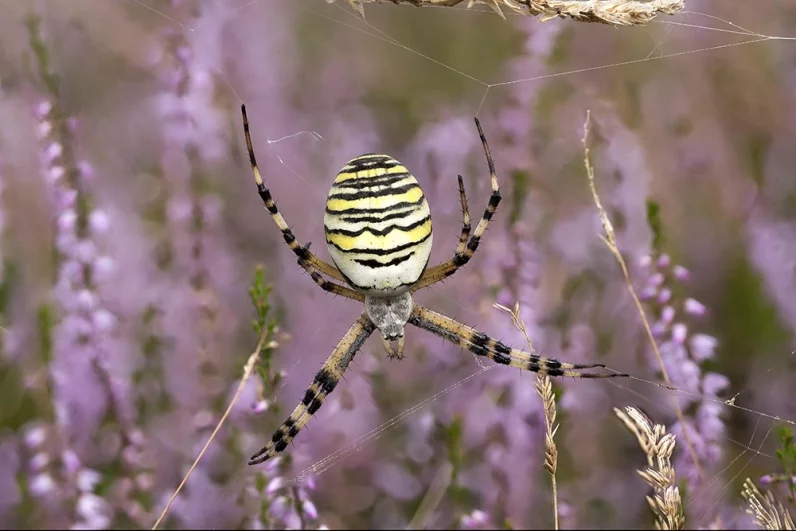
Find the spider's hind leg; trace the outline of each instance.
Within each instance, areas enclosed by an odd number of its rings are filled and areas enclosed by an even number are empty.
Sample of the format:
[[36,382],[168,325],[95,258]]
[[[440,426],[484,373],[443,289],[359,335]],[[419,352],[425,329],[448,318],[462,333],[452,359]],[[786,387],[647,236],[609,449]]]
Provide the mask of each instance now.
[[579,378],[603,378],[628,377],[628,374],[613,372],[583,372],[589,369],[605,369],[605,364],[574,364],[543,357],[535,353],[530,353],[512,348],[492,338],[481,332],[422,306],[415,305],[409,323],[431,332],[479,356],[484,356],[496,363],[551,376],[567,376]]
[[374,325],[365,314],[362,314],[337,345],[333,352],[316,375],[312,383],[307,390],[302,400],[274,434],[268,444],[250,458],[249,465],[262,463],[285,449],[322,405],[325,399],[335,388],[357,352],[367,338],[375,329]]

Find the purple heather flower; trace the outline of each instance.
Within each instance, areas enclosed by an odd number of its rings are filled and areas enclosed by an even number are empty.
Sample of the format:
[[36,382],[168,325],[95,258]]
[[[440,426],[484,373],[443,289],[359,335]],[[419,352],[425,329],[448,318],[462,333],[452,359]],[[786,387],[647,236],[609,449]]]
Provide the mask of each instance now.
[[688,328],[685,324],[681,323],[674,323],[671,327],[671,335],[672,339],[676,344],[680,345],[684,344],[688,336]]
[[[721,458],[722,452],[721,442],[724,436],[725,428],[722,405],[712,400],[728,386],[729,382],[725,376],[715,373],[703,373],[700,363],[712,357],[719,342],[715,337],[702,333],[694,333],[691,326],[673,320],[675,314],[697,318],[705,316],[707,312],[705,305],[692,298],[680,300],[675,298],[664,304],[652,302],[654,315],[659,319],[655,325],[669,322],[659,337],[664,341],[659,346],[672,384],[689,393],[688,397],[681,398],[685,404],[697,403],[693,418],[686,418],[684,424],[677,422],[669,430],[681,437],[684,429],[688,430],[690,440],[703,470],[713,468]],[[648,282],[664,289],[686,280],[689,276],[684,267],[677,265],[671,266],[671,261],[656,260],[657,266],[649,271]],[[675,461],[675,469],[687,479],[692,488],[700,478],[689,452],[679,453]],[[666,267],[660,267],[663,262]]]
[[318,518],[318,512],[316,507],[311,501],[307,500],[302,502],[302,510],[305,516],[310,519],[315,520]]
[[475,510],[469,514],[463,516],[461,520],[461,525],[462,529],[479,529],[485,527],[489,521],[489,517],[487,513],[481,510]]
[[55,490],[56,486],[54,479],[50,474],[45,472],[43,473],[36,474],[30,479],[29,486],[29,490],[34,496],[41,497],[51,494]]
[[[639,298],[643,301],[650,300],[658,296],[658,289],[656,286],[646,285],[640,290],[639,294]],[[665,300],[660,302],[666,302]]]
[[280,477],[274,477],[268,484],[265,490],[265,493],[270,496],[276,492],[284,487],[285,483],[284,478]]
[[657,299],[659,304],[665,304],[669,303],[672,297],[672,291],[668,288],[664,287],[659,291]]
[[260,414],[268,410],[270,405],[268,400],[263,399],[258,401],[252,405],[252,411],[256,414]]
[[698,316],[702,316],[706,314],[707,308],[703,304],[696,300],[692,298],[687,298],[684,302],[684,308],[685,312],[691,315]]
[[28,464],[29,468],[34,472],[39,472],[50,464],[51,458],[49,454],[45,452],[39,452],[33,456],[30,460]]
[[680,281],[688,281],[690,274],[688,270],[682,266],[676,265],[673,269],[672,273],[675,278]]
[[718,345],[718,341],[715,337],[704,334],[693,334],[689,340],[689,346],[692,354],[696,360],[700,362],[713,357],[715,353],[715,349]]
[[664,275],[661,273],[656,273],[649,277],[648,281],[648,285],[652,286],[657,287],[661,286],[664,282]]

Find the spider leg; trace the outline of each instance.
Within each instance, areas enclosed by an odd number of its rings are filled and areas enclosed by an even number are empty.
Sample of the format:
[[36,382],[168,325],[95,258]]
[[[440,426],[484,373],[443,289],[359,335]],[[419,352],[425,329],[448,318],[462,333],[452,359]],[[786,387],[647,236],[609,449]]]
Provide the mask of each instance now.
[[[245,105],[241,105],[245,139],[248,153],[259,195],[263,202],[265,207],[282,233],[284,240],[297,257],[299,265],[312,275],[314,270],[343,283],[345,281],[337,268],[315,256],[309,249],[309,245],[305,246],[300,245],[276,205],[269,190],[265,185],[257,164],[252,142]],[[336,293],[349,298],[361,299],[357,297],[352,297],[348,291],[337,290]],[[323,287],[315,277],[312,278]]]
[[601,378],[628,377],[628,374],[616,373],[604,373],[582,372],[583,369],[605,368],[604,364],[575,364],[562,362],[512,348],[472,328],[422,306],[415,305],[408,323],[431,332],[479,356],[484,356],[497,363],[552,376],[567,376],[579,378]]
[[463,219],[463,223],[458,245],[455,252],[457,255],[461,255],[466,251],[466,247],[471,231],[470,216],[462,176],[457,175]]
[[[485,231],[501,200],[494,162],[479,120],[475,117],[475,121],[481,140],[487,161],[491,179],[492,191],[486,210],[471,236],[467,227],[469,223],[469,213],[465,209],[465,225],[461,233],[467,232],[469,237],[466,244],[462,246],[462,237],[454,255],[454,257],[438,265],[427,269],[417,283],[412,288],[413,292],[451,276],[461,267],[468,263],[477,249],[481,238]],[[460,179],[460,194],[465,204],[463,186]]]
[[320,273],[313,269],[309,271],[314,282],[326,291],[338,295],[364,303],[365,297],[363,294],[350,288],[325,279]]
[[248,465],[260,464],[284,450],[306,424],[314,413],[320,408],[327,395],[333,391],[359,349],[376,328],[364,312],[343,337],[317,374],[306,392],[302,400],[274,434],[270,442],[250,458]]

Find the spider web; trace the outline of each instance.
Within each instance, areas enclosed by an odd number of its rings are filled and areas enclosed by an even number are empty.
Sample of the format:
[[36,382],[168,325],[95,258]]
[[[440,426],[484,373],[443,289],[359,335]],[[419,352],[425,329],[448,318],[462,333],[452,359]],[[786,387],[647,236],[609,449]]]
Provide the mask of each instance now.
[[[605,74],[629,67],[668,68],[670,64],[704,54],[731,54],[764,46],[775,46],[778,41],[793,41],[796,37],[766,34],[707,13],[686,11],[671,19],[658,19],[647,28],[630,28],[610,31],[631,31],[642,36],[655,35],[652,47],[637,50],[623,60],[604,62],[584,51],[583,62],[589,65],[552,72],[554,65],[546,66],[544,58],[533,67],[541,72],[530,76],[518,75],[505,80],[505,69],[485,63],[491,60],[488,53],[466,57],[438,49],[414,35],[401,34],[400,23],[391,23],[390,17],[401,17],[401,21],[414,20],[418,23],[430,10],[395,9],[390,6],[366,5],[367,21],[357,18],[339,2],[331,5],[318,1],[304,3],[299,9],[303,17],[324,21],[329,33],[345,32],[344,44],[358,49],[373,47],[374,57],[388,48],[413,58],[400,64],[411,70],[395,73],[396,78],[434,73],[437,77],[418,85],[431,91],[438,82],[438,91],[449,93],[451,102],[447,113],[465,116],[481,116],[496,155],[503,190],[508,190],[510,176],[500,170],[501,160],[499,134],[491,133],[485,116],[495,116],[495,110],[513,98],[522,99],[522,87],[528,87],[528,102],[541,95],[531,88],[560,79],[577,84],[579,76]],[[306,119],[292,130],[278,131],[266,121],[269,114],[258,110],[255,102],[252,122],[256,145],[269,147],[264,164],[269,184],[300,241],[321,241],[320,214],[299,215],[296,206],[303,203],[302,193],[312,198],[309,203],[322,204],[326,196],[329,176],[310,177],[308,171],[312,166],[300,160],[306,152],[314,160],[340,160],[340,153],[354,154],[370,150],[377,144],[367,137],[347,142],[348,129],[330,121],[333,111],[308,105]],[[755,460],[763,460],[756,470],[776,469],[775,457],[763,448],[770,444],[773,426],[777,423],[795,425],[794,420],[745,405],[745,399],[755,390],[754,385],[784,373],[793,362],[794,354],[783,353],[782,358],[764,368],[755,367],[756,377],[740,388],[730,387],[731,400],[700,396],[730,409],[734,415],[743,416],[752,428],[748,440],[738,440],[722,434],[729,455],[722,461],[725,467],[704,480],[705,488],[685,498],[688,505],[700,501],[700,511],[691,518],[704,526],[729,489],[735,489]],[[485,378],[485,373],[495,374],[492,365],[478,367],[476,359],[467,376],[455,371],[455,378],[439,391],[430,392],[422,401],[416,396],[395,396],[403,404],[412,404],[361,436],[352,434],[340,448],[315,462],[299,461],[296,465],[300,471],[293,481],[300,484],[309,477],[322,475],[334,466],[354,460],[353,456],[364,449],[365,458],[374,458],[374,441],[394,432],[401,423],[422,411],[426,411],[454,391],[487,392],[472,385]],[[329,307],[311,324],[297,319],[291,326],[296,331],[310,325],[306,335],[296,339],[290,357],[281,358],[288,374],[302,372],[279,394],[289,409],[309,380],[310,368],[296,371],[313,351],[321,351],[324,358],[359,310],[342,309],[340,302],[329,298],[323,303]],[[674,412],[671,396],[694,393],[664,387],[659,380],[635,375],[651,371],[639,369],[629,381],[569,382],[565,384],[567,394],[577,395],[579,386],[601,386],[617,392],[597,397],[607,400],[605,409],[626,404],[634,404],[645,408],[652,417],[672,418]],[[474,308],[472,298],[458,294],[471,286],[461,279],[466,273],[460,272],[452,280],[418,295],[420,302],[431,300],[447,309],[446,314],[488,333],[500,322],[505,322],[502,331],[515,346],[523,345],[510,330],[510,321],[495,310],[488,318],[482,309]],[[431,17],[434,22],[448,20],[447,30],[504,24],[488,9],[456,9],[438,8]],[[444,194],[452,194],[455,189],[448,173],[462,170],[448,169],[450,159],[444,164],[428,164],[432,179],[431,186],[424,184],[433,210]],[[340,408],[334,405],[339,396],[333,396],[288,451],[295,451],[306,441],[328,431],[328,424]],[[452,228],[458,225],[458,212],[449,209],[445,211],[435,210],[435,224],[440,217],[451,230],[438,235],[432,262],[445,257],[452,250],[456,235]],[[194,34],[207,30],[172,17],[166,9],[142,0],[130,0],[135,8],[148,12]],[[246,91],[256,91],[243,76],[234,76],[215,61],[207,61],[237,100],[243,103],[241,83],[247,82]],[[258,7],[256,2],[241,2],[226,10],[227,28],[245,27],[242,20]],[[545,23],[556,33],[585,31],[594,33],[595,39],[604,38],[609,30],[570,22],[556,22]],[[473,179],[467,181],[471,213],[475,218],[481,210],[487,183]],[[370,352],[379,348],[367,347],[359,356],[347,377],[352,381],[352,373],[363,371],[369,375],[380,373]],[[401,374],[397,381],[406,382],[412,371],[423,370],[420,362],[403,362],[400,367],[387,369]],[[450,133],[460,139],[475,136],[471,124],[454,120]],[[482,263],[492,248],[487,242],[495,229],[488,232],[482,247],[470,268],[483,268]],[[598,184],[610,181],[598,158],[595,162]],[[434,356],[462,357],[451,346],[444,346]],[[229,186],[242,187],[250,185],[241,175],[229,179]],[[629,459],[640,466],[645,456],[633,447]],[[601,107],[597,96],[590,105],[599,116],[600,110],[612,111],[611,106]],[[323,65],[317,65],[320,75],[307,83],[324,84]],[[528,374],[511,375],[530,389]],[[575,194],[586,193],[587,184],[584,178],[572,185],[581,187]],[[261,217],[259,231],[269,231],[270,220]],[[501,207],[502,216],[507,216],[511,199],[507,197]],[[474,165],[467,173],[483,176],[484,168]],[[244,466],[231,486],[251,471]],[[328,148],[337,157],[324,159],[322,152]],[[231,498],[221,497],[216,505],[228,504]],[[410,328],[409,335],[414,336],[424,333]],[[749,16],[759,27],[764,20]],[[347,86],[338,91],[355,91],[355,87]],[[625,370],[624,366],[611,364],[612,369]],[[344,381],[338,389],[341,395],[347,385]],[[587,360],[562,357],[566,362]],[[747,18],[745,14],[738,12],[736,19]],[[603,192],[603,201],[610,197],[610,192]],[[368,419],[378,418],[371,409]],[[700,3],[708,11],[712,3]],[[349,53],[343,49],[328,55]],[[318,111],[319,120],[313,119],[313,111]],[[516,21],[516,16],[509,15],[509,23]],[[279,1],[268,2],[276,9]],[[326,165],[331,172],[338,166]],[[313,362],[324,359],[313,355]],[[284,105],[278,102],[264,107]],[[384,102],[375,102],[375,106],[384,106]],[[367,117],[357,123],[369,123]],[[443,168],[437,176],[436,166]],[[595,224],[594,241],[598,241]],[[262,76],[251,83],[262,82]],[[280,262],[286,265],[293,258]],[[410,339],[407,351],[412,352]],[[368,395],[357,400],[369,400]],[[750,3],[745,9],[754,10]],[[351,145],[367,148],[358,150]],[[285,120],[274,120],[282,125]],[[414,170],[418,176],[423,170]]]

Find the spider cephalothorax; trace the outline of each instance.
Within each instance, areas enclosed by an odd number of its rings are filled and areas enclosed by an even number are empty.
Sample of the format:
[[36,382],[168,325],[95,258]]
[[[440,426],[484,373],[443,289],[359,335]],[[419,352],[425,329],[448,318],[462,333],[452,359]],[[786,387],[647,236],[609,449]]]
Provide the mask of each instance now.
[[[549,375],[588,378],[623,377],[627,374],[581,372],[582,369],[604,368],[603,364],[575,364],[562,362],[512,348],[472,328],[422,306],[413,303],[411,293],[447,278],[467,263],[473,255],[501,199],[493,160],[479,122],[475,119],[489,168],[492,192],[487,207],[474,231],[471,227],[462,178],[458,177],[459,191],[463,214],[463,227],[453,258],[433,267],[427,267],[432,241],[430,209],[418,182],[403,165],[388,155],[368,154],[351,159],[339,172],[329,193],[324,220],[327,245],[334,265],[319,259],[298,242],[279,211],[263,181],[254,154],[245,107],[242,106],[245,139],[259,195],[282,233],[285,241],[298,258],[298,263],[323,290],[364,303],[365,310],[344,336],[317,374],[301,401],[274,434],[271,441],[250,459],[249,464],[261,463],[285,449],[336,386],[364,341],[378,328],[389,356],[401,358],[403,352],[405,324],[410,324],[426,330],[497,363]],[[397,350],[391,344],[398,341]]]

